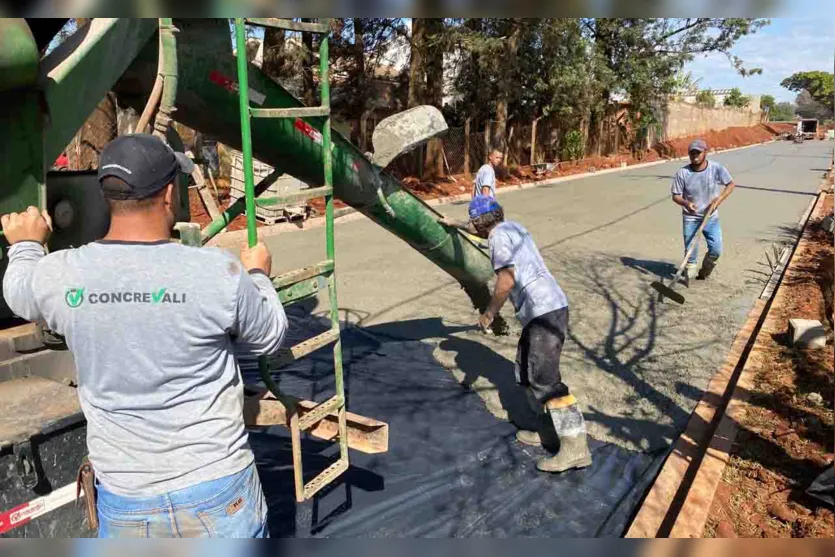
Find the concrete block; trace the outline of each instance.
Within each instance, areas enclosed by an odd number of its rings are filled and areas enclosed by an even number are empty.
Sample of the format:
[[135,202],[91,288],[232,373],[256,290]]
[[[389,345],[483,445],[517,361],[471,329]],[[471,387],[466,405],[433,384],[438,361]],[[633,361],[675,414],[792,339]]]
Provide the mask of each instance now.
[[789,319],[789,333],[792,340],[792,345],[797,347],[813,349],[821,349],[826,347],[826,335],[824,327],[821,322],[817,320],[799,319]]

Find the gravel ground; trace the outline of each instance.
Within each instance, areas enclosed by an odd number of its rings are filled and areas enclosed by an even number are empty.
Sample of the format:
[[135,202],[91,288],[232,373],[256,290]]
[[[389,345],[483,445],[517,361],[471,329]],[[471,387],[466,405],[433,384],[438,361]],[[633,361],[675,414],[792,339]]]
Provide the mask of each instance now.
[[[665,448],[681,430],[769,276],[766,253],[787,240],[815,192],[832,154],[832,142],[806,142],[800,146],[784,141],[713,156],[726,165],[740,186],[720,210],[726,250],[711,280],[686,290],[686,305],[658,304],[649,285],[658,275],[670,276],[682,256],[680,212],[668,198],[670,179],[682,162],[672,162],[521,191],[499,192],[508,218],[522,222],[533,234],[549,266],[570,298],[571,326],[563,361],[564,378],[582,403],[592,436],[634,450],[653,451]],[[477,390],[495,415],[523,424],[529,419],[523,393],[513,385],[513,362],[519,330],[518,321],[509,337],[488,337],[469,328],[476,318],[465,295],[451,278],[393,236],[365,219],[337,226],[338,297],[346,321],[382,333],[431,343],[436,360],[467,386]],[[277,272],[304,266],[324,257],[324,232],[322,228],[267,238]],[[440,208],[453,216],[464,217],[467,206],[460,204]]]

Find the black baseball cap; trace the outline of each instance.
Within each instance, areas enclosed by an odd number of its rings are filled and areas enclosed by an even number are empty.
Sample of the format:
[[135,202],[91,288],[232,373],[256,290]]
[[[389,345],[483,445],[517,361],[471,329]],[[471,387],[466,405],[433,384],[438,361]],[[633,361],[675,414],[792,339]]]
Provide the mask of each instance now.
[[144,199],[152,196],[174,181],[178,173],[190,174],[194,167],[193,163],[184,153],[176,152],[159,138],[148,134],[132,134],[118,137],[106,145],[101,154],[99,161],[98,179],[100,184],[105,177],[112,176],[117,177],[127,184],[128,189],[103,187],[103,192],[106,198],[115,199]]

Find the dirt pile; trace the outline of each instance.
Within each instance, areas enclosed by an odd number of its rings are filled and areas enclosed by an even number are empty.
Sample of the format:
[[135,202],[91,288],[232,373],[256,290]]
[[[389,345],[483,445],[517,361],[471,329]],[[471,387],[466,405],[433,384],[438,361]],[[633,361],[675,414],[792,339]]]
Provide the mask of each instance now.
[[764,125],[750,127],[733,127],[718,131],[711,131],[705,134],[678,138],[657,144],[653,149],[661,158],[673,158],[686,156],[689,144],[696,139],[702,139],[706,141],[710,150],[734,148],[769,141],[781,131],[776,133]]
[[[835,394],[832,331],[829,319],[831,304],[825,293],[832,290],[832,271],[821,263],[831,266],[834,252],[831,237],[814,223],[810,223],[805,234],[805,250],[797,252],[760,336],[766,338],[751,356],[757,363],[754,387],[748,394],[745,411],[729,462],[714,498],[705,532],[705,537],[831,537],[835,534],[832,509],[804,492],[821,472],[834,465],[833,429],[835,422],[832,399]],[[787,332],[789,318],[819,319],[827,328],[828,343],[824,350],[803,350],[792,347]],[[833,195],[829,194],[824,201],[823,215],[832,212]]]

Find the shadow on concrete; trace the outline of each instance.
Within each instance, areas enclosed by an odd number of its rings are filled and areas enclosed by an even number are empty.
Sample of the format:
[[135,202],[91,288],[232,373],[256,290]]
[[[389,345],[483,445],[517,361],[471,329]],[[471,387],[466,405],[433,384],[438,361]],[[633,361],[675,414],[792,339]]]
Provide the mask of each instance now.
[[668,262],[649,260],[636,259],[631,257],[620,257],[621,263],[625,266],[636,270],[646,275],[652,275],[660,278],[667,279],[672,278],[675,274],[678,268],[673,264]]
[[760,187],[737,184],[736,188],[744,190],[751,190],[785,194],[808,196],[817,196],[817,193],[813,192],[790,190],[783,189],[769,188]]

